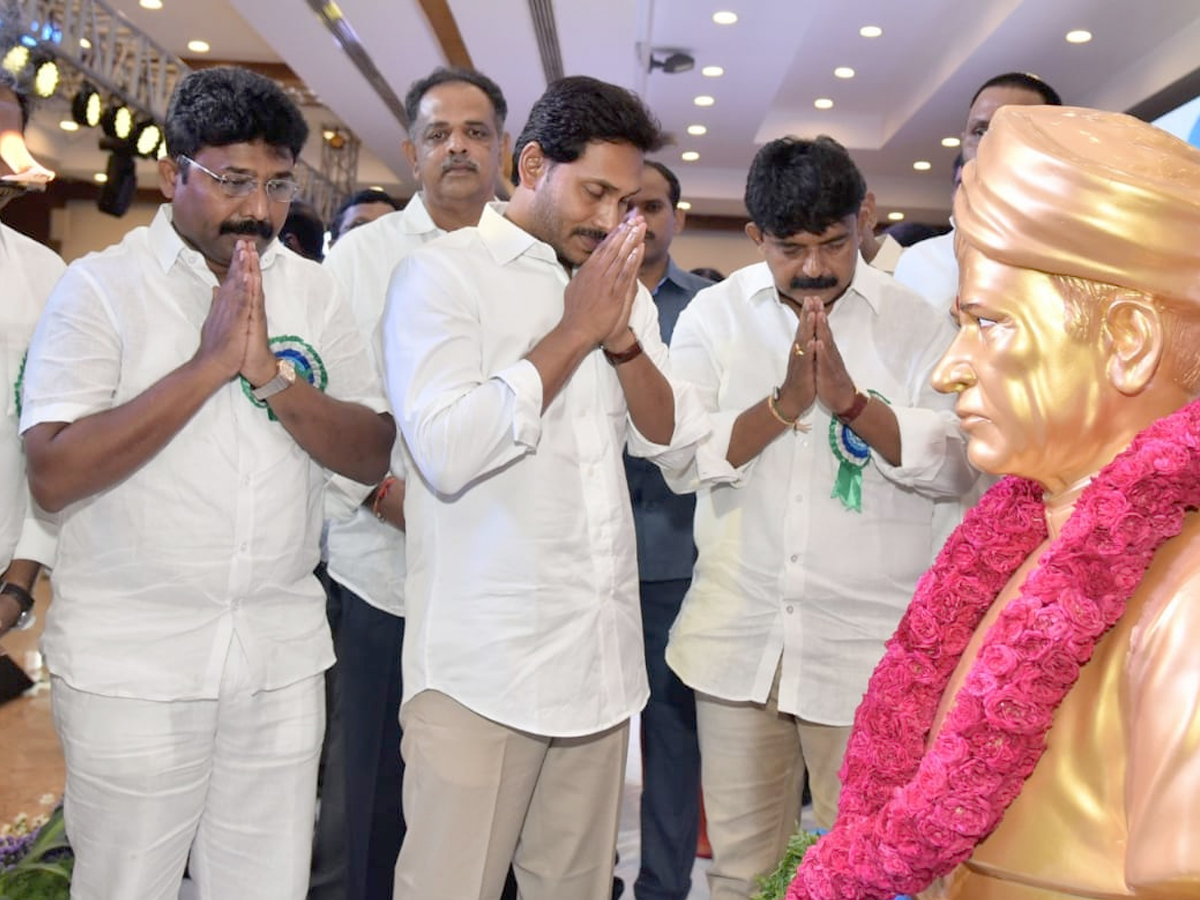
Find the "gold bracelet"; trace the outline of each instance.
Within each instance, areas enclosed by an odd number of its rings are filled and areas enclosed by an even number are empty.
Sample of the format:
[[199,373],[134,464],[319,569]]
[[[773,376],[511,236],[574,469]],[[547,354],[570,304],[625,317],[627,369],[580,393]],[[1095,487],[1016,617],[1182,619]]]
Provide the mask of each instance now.
[[767,400],[768,409],[773,417],[780,423],[793,430],[802,430],[799,415],[793,419],[789,419],[780,412],[776,405],[779,395],[779,389],[775,388]]

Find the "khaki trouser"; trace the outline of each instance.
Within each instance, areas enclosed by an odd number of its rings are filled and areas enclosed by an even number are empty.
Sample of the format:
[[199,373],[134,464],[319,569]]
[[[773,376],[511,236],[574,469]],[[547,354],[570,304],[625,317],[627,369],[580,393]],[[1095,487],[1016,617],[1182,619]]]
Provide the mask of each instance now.
[[426,690],[409,700],[402,709],[402,749],[406,767],[402,798],[408,830],[396,868],[395,900],[497,900],[511,861],[523,900],[600,900],[611,896],[618,818],[629,732],[627,721],[597,734],[574,738],[553,738],[517,731],[477,715],[444,694]]
[[840,785],[838,775],[851,727],[820,725],[777,711],[779,676],[778,670],[766,704],[727,701],[696,692],[697,720],[708,837],[714,854],[708,874],[711,900],[745,900],[758,890],[755,878],[774,871],[798,822],[806,768],[818,827],[830,828],[835,818]]

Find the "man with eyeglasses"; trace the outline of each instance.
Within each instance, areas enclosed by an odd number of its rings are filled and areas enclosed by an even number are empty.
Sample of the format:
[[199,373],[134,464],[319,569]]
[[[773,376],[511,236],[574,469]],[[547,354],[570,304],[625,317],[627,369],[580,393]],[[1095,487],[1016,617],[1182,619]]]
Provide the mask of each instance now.
[[323,670],[334,661],[322,590],[312,573],[318,560],[324,486],[332,475],[360,484],[359,498],[385,473],[394,432],[365,344],[336,285],[320,266],[281,248],[275,239],[297,190],[292,169],[309,130],[297,108],[272,81],[244,70],[224,67],[191,73],[176,88],[164,123],[169,155],[160,162],[160,187],[168,200],[149,227],[134,229],[117,245],[72,264],[54,291],[30,348],[22,422],[32,494],[46,509],[63,514],[44,648],[51,671],[55,721],[67,764],[65,816],[75,862],[73,897],[175,900],[186,862],[203,898],[302,898],[308,881],[318,757],[324,722]]

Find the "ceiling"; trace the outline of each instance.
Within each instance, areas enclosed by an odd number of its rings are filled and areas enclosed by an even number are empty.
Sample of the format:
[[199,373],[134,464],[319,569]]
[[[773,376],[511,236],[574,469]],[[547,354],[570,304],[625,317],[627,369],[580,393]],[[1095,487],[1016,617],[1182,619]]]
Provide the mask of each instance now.
[[[942,221],[948,212],[953,149],[942,146],[941,139],[960,134],[973,90],[990,76],[1013,69],[1034,72],[1052,84],[1070,104],[1128,111],[1194,81],[1200,39],[1200,3],[1192,0],[668,0],[341,0],[336,8],[388,85],[401,98],[410,83],[448,60],[443,43],[500,83],[510,104],[508,128],[515,135],[546,82],[532,8],[551,13],[550,44],[556,39],[564,73],[593,75],[639,91],[676,141],[658,156],[679,174],[694,213],[739,216],[746,169],[759,145],[783,134],[831,134],[849,148],[877,197],[881,216],[893,210],[923,221]],[[402,156],[403,125],[343,50],[308,0],[162,0],[163,8],[150,12],[133,0],[107,0],[132,23],[170,51],[189,60],[188,40],[201,37],[212,45],[208,58],[252,64],[286,64],[325,104],[305,109],[316,133],[303,156],[318,165],[321,124],[344,124],[363,140],[358,179],[406,195],[414,189]],[[29,144],[64,174],[86,177],[104,166],[94,132],[61,133],[56,124],[66,111],[65,99],[48,103],[35,117]],[[680,75],[647,70],[647,55],[683,49],[695,57],[696,68]],[[1068,44],[1064,35],[1077,28],[1095,35],[1087,44]],[[718,9],[736,12],[738,23],[718,26],[711,17]],[[864,24],[882,27],[882,36],[869,39],[858,34]],[[701,93],[714,97],[714,105],[700,109],[692,100]],[[457,51],[447,40],[455,24],[463,44]],[[723,66],[723,77],[705,77],[701,67]],[[855,69],[852,79],[834,77],[839,65]],[[685,133],[693,123],[708,127],[703,137]],[[832,109],[815,109],[816,98],[833,99]],[[699,160],[683,162],[680,153],[698,151]],[[928,171],[913,170],[918,159],[932,163]]]

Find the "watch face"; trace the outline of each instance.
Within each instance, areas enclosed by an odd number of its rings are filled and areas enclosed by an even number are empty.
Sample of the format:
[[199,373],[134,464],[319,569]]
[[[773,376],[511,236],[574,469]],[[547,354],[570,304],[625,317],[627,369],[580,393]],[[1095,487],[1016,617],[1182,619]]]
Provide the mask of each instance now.
[[296,372],[295,367],[292,361],[287,359],[280,359],[278,363],[278,374],[286,381],[290,384],[294,383],[296,379]]

